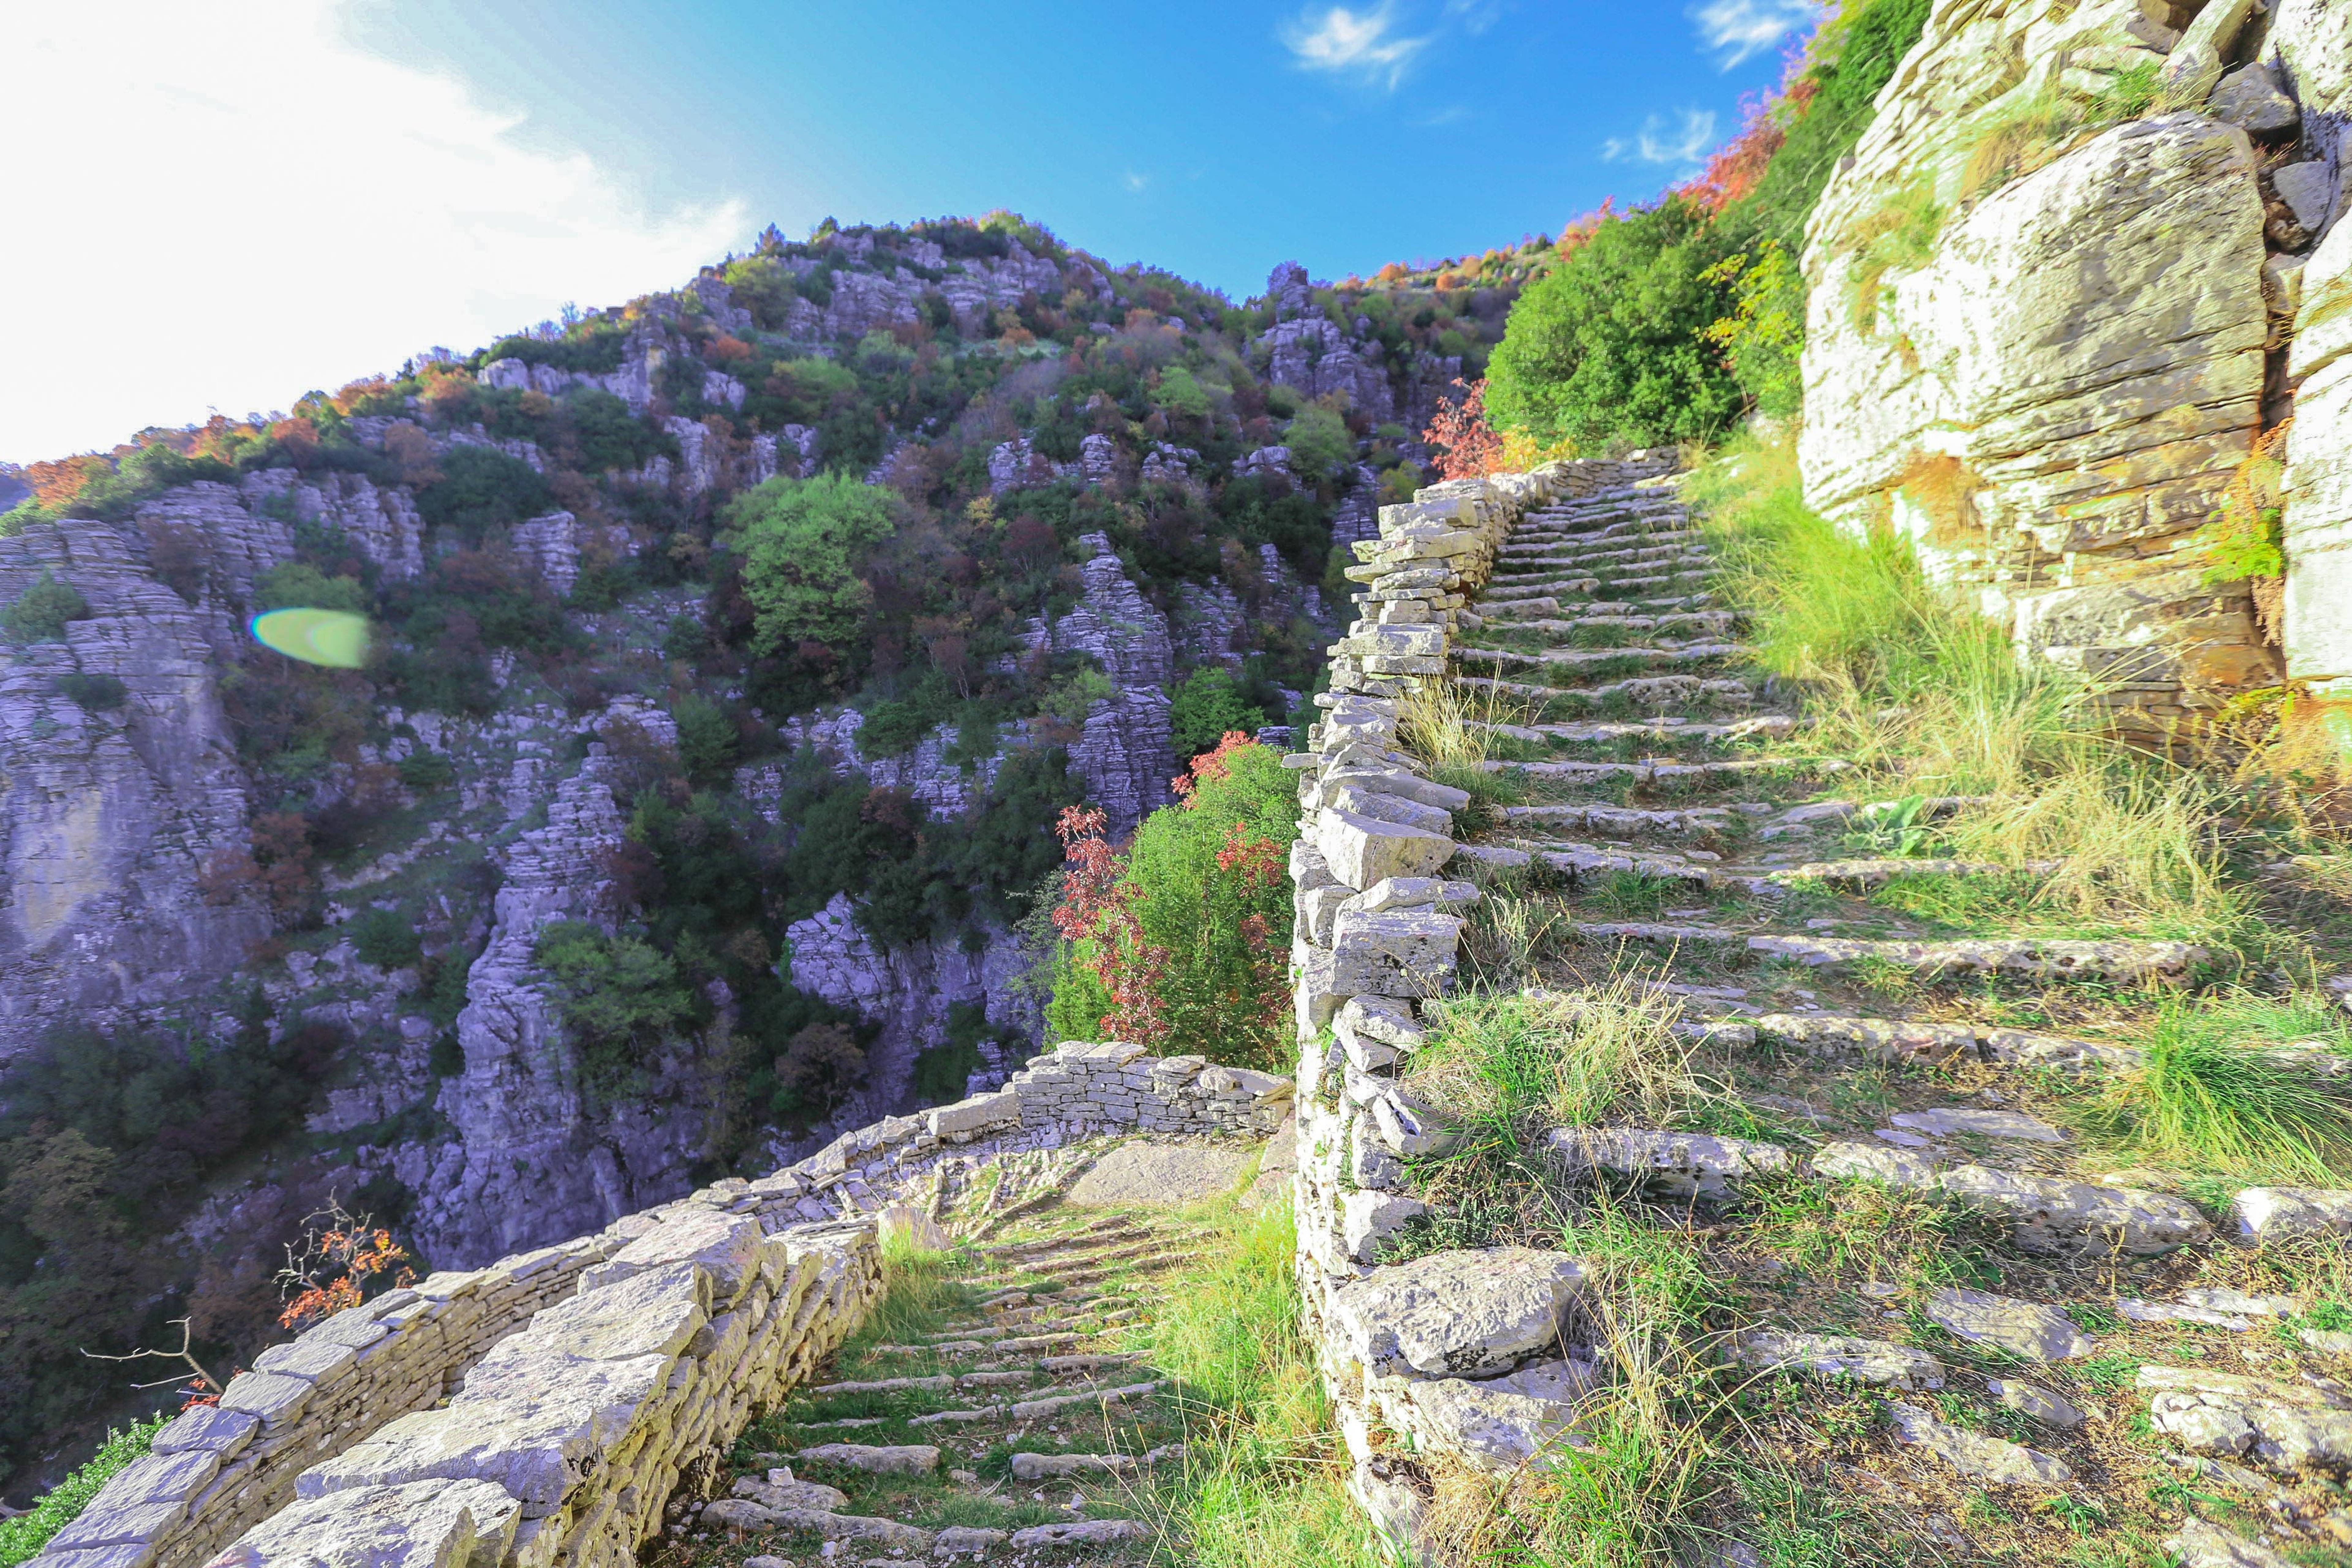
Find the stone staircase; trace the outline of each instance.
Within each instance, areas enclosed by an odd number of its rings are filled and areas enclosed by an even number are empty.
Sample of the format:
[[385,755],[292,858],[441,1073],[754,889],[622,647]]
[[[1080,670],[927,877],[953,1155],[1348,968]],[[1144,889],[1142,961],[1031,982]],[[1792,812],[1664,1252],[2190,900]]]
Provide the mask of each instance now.
[[[2322,1289],[2344,1290],[2352,1189],[2234,1186],[2193,1173],[2106,1169],[2070,1128],[2069,1105],[2143,1060],[2137,1045],[2163,994],[2198,986],[2212,956],[2190,942],[2138,937],[2030,935],[1923,917],[1872,895],[1891,884],[2000,878],[2021,887],[2059,868],[1899,856],[1889,824],[1929,823],[1968,801],[1874,802],[1840,793],[1852,764],[1819,752],[1744,658],[1739,606],[1720,602],[1716,562],[1669,479],[1647,479],[1524,510],[1496,550],[1486,588],[1454,611],[1447,679],[1517,804],[1475,805],[1395,750],[1334,765],[1402,770],[1323,803],[1432,832],[1450,811],[1462,841],[1445,868],[1516,904],[1522,951],[1482,953],[1474,931],[1454,984],[1506,985],[1563,1009],[1632,993],[1660,1009],[1726,1090],[1704,1125],[1563,1127],[1548,1135],[1555,1166],[1671,1238],[1718,1289],[1709,1352],[1745,1372],[1821,1493],[1871,1513],[1931,1561],[2055,1561],[2071,1542],[2166,1541],[2187,1567],[2351,1562],[2352,1387],[2352,1325],[2313,1311]],[[1401,1545],[1418,1537],[1433,1477],[1446,1466],[1507,1475],[1577,1436],[1576,1406],[1601,1376],[1565,1326],[1533,1362],[1528,1345],[1460,1373],[1494,1347],[1440,1324],[1429,1368],[1394,1360],[1417,1299],[1446,1294],[1464,1321],[1595,1322],[1588,1275],[1545,1273],[1547,1252],[1445,1253],[1381,1268],[1433,1215],[1397,1163],[1451,1150],[1445,1106],[1404,1088],[1430,1024],[1402,1002],[1361,996],[1337,1011],[1332,1058],[1303,1070],[1334,1103],[1330,1240],[1326,1356],[1365,1370],[1370,1407],[1419,1452],[1359,1453],[1356,1494]],[[1948,1257],[1925,1270],[1866,1252],[1790,1263],[1790,1214],[1911,1202],[1949,1227]],[[1381,908],[1373,883],[1320,892],[1302,882],[1301,913]],[[2316,1073],[2352,1071],[2338,1042],[2281,1051]],[[1331,706],[1336,725],[1386,707],[1370,680]],[[1442,984],[1448,962],[1396,949],[1390,964]],[[1421,816],[1364,805],[1378,789],[1420,804]],[[1350,991],[1344,933],[1332,991]],[[1830,1442],[1818,1430],[1858,1420],[1860,1433]]]
[[901,1563],[910,1559],[1010,1564],[1142,1561],[1160,1541],[1148,1497],[1154,1481],[1179,1469],[1184,1454],[1178,1391],[1150,1365],[1141,1346],[1167,1274],[1183,1262],[1199,1227],[1166,1214],[1087,1211],[1055,1205],[1018,1220],[986,1245],[955,1244],[910,1288],[901,1277],[886,1305],[802,1397],[749,1427],[730,1456],[730,1475],[709,1503],[674,1500],[664,1536],[639,1555],[654,1565]]

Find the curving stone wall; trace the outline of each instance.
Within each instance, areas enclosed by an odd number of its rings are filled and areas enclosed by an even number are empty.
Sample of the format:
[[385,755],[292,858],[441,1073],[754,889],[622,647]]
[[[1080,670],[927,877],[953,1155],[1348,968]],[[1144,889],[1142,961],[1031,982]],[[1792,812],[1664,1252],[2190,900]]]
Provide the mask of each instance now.
[[940,1210],[994,1166],[978,1217],[990,1222],[1052,1193],[1083,1165],[1083,1141],[1128,1130],[1179,1134],[1269,1133],[1287,1116],[1291,1080],[1179,1057],[1154,1059],[1132,1044],[1066,1042],[997,1091],[855,1130],[803,1162],[755,1181],[733,1177],[583,1237],[467,1272],[444,1272],[342,1313],[263,1353],[213,1405],[185,1411],[35,1560],[39,1568],[259,1568],[328,1561],[417,1562],[485,1568],[629,1564],[677,1488],[704,1489],[738,1431],[802,1382],[863,1320],[883,1290],[876,1216],[896,1203]]
[[1478,889],[1443,873],[1477,852],[1454,838],[1452,814],[1469,804],[1467,794],[1433,782],[1400,740],[1400,703],[1422,680],[1444,677],[1454,630],[1480,625],[1465,603],[1485,584],[1498,545],[1526,510],[1599,495],[1672,469],[1665,456],[1637,452],[1622,462],[1584,461],[1423,489],[1411,504],[1381,509],[1379,539],[1357,544],[1360,618],[1330,652],[1330,691],[1315,699],[1327,715],[1288,763],[1298,769],[1302,822],[1290,855],[1296,902],[1293,961],[1300,1065],[1297,1081],[1296,1263],[1306,1321],[1354,1465],[1349,1489],[1392,1543],[1411,1553],[1423,1492],[1371,1439],[1378,1428],[1478,1468],[1508,1469],[1529,1457],[1523,1435],[1582,1388],[1590,1364],[1556,1355],[1561,1321],[1573,1319],[1582,1275],[1574,1259],[1518,1248],[1438,1253],[1401,1265],[1375,1266],[1380,1244],[1426,1207],[1403,1192],[1402,1159],[1431,1148],[1424,1110],[1397,1087],[1392,1074],[1425,1039],[1416,1005],[1451,986],[1460,931]]

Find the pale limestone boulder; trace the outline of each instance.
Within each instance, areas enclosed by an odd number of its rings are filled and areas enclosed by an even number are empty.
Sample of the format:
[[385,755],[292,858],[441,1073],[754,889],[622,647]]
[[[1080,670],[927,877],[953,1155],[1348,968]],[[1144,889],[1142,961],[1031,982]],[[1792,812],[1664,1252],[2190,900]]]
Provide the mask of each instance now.
[[2164,1542],[2165,1548],[2178,1558],[2183,1568],[2294,1568],[2289,1560],[2273,1550],[2234,1535],[2192,1514],[2186,1520],[2178,1532]]
[[1958,1338],[1971,1343],[1990,1344],[2036,1362],[2049,1363],[2087,1355],[2095,1348],[2091,1339],[2056,1308],[1975,1290],[1946,1288],[1930,1292],[1924,1310],[1928,1318]]
[[2006,1440],[1970,1432],[1940,1421],[1920,1407],[1899,1403],[1889,1405],[1889,1418],[1899,1441],[1927,1452],[1965,1477],[2000,1483],[2056,1487],[2072,1478],[2071,1468],[2056,1458]]
[[[2015,626],[2021,654],[2054,658],[2132,685],[2123,702],[2147,710],[2147,723],[2186,710],[2187,693],[2274,679],[2242,586],[2208,584],[2201,549],[2188,537],[2211,515],[2258,423],[2267,321],[2262,282],[2265,248],[2252,144],[2241,128],[2179,112],[2117,126],[1946,218],[1926,267],[1884,274],[1874,310],[1858,301],[1870,216],[1925,169],[1950,207],[1964,137],[1977,114],[1996,112],[2005,94],[1936,115],[1904,92],[1919,50],[1886,90],[1855,169],[1833,181],[1808,237],[1807,420],[1799,446],[1809,500],[1853,527],[1883,518],[1915,540],[1932,570]],[[2037,7],[1992,4],[1940,14],[1920,48],[1967,49],[1990,42],[1983,30],[1937,37],[1965,13],[2016,17]]]
[[1388,910],[1377,912],[1344,910],[1336,914],[1333,924],[1334,984],[1342,994],[1427,996],[1441,994],[1452,982],[1463,919],[1428,908]]
[[1731,1361],[1751,1372],[1803,1374],[1824,1380],[1843,1380],[1909,1391],[1933,1391],[1944,1387],[1944,1366],[1935,1356],[1914,1347],[1864,1338],[1764,1329],[1746,1331],[1728,1348]]
[[2302,269],[2294,335],[2289,349],[2288,375],[2295,386],[2294,422],[2287,440],[2284,542],[2288,562],[2284,612],[2287,673],[2336,694],[2352,696],[2352,224],[2338,223],[2327,233]]
[[2136,1386],[2150,1394],[2149,1417],[2153,1426],[2195,1453],[2253,1458],[2281,1471],[2317,1468],[2340,1473],[2352,1467],[2352,1403],[2333,1384],[2291,1384],[2224,1373],[2150,1365],[2141,1367]]
[[521,1515],[516,1500],[488,1482],[477,1480],[428,1480],[395,1486],[375,1487],[297,1502],[257,1525],[213,1560],[208,1568],[464,1568],[499,1562],[506,1555]]
[[1490,1379],[1383,1379],[1379,1389],[1384,1412],[1421,1448],[1450,1455],[1490,1473],[1506,1473],[1521,1468],[1559,1439],[1572,1423],[1577,1406],[1601,1381],[1591,1362],[1549,1358]]
[[1500,1373],[1556,1344],[1585,1285],[1585,1267],[1575,1258],[1526,1248],[1451,1250],[1375,1270],[1370,1277],[1338,1287],[1331,1298],[1332,1326],[1351,1359],[1371,1370],[1434,1377],[1475,1376]]
[[2352,1235],[2352,1191],[2289,1187],[2259,1187],[2242,1190],[2232,1203],[2232,1215],[2242,1237],[2259,1237],[2290,1235]]
[[770,1470],[765,1479],[740,1477],[730,1489],[731,1494],[773,1510],[805,1508],[838,1511],[847,1506],[847,1495],[835,1488],[797,1479],[788,1466]]
[[2013,1379],[1990,1378],[1986,1387],[2004,1407],[2020,1412],[2034,1421],[2063,1431],[2080,1427],[2088,1418],[2085,1413],[2065,1398],[2038,1384]]
[[1339,881],[1355,889],[1368,888],[1391,877],[1433,876],[1454,854],[1457,845],[1451,837],[1404,825],[1385,822],[1328,805],[1318,813],[1314,824],[1316,845]]

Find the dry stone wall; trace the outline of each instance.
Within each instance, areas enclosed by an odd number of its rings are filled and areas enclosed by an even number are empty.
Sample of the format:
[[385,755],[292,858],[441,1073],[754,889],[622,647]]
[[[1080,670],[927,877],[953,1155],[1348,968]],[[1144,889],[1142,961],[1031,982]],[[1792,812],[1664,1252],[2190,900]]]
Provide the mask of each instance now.
[[1066,1042],[999,1090],[848,1132],[806,1160],[756,1181],[730,1177],[667,1205],[624,1217],[598,1233],[466,1272],[442,1272],[334,1317],[262,1355],[210,1405],[186,1410],[34,1561],[39,1568],[282,1568],[324,1561],[464,1563],[474,1568],[591,1568],[631,1563],[679,1488],[707,1492],[718,1476],[718,1458],[750,1419],[799,1384],[863,1320],[883,1292],[876,1216],[892,1205],[940,1205],[988,1164],[1006,1166],[989,1195],[997,1213],[1076,1173],[1082,1159],[1042,1166],[1019,1162],[1130,1130],[1178,1135],[1267,1134],[1288,1116],[1291,1080],[1186,1058],[1152,1058],[1132,1044]]
[[1524,512],[1547,504],[1602,495],[1671,468],[1664,457],[1638,452],[1623,462],[1584,461],[1423,489],[1411,504],[1381,509],[1379,538],[1356,545],[1359,618],[1330,651],[1330,686],[1304,752],[1286,760],[1298,770],[1302,820],[1290,861],[1297,903],[1292,962],[1300,1065],[1297,1080],[1296,1262],[1307,1323],[1354,1464],[1349,1489],[1390,1540],[1409,1550],[1423,1495],[1372,1437],[1380,1429],[1482,1469],[1510,1470],[1534,1453],[1530,1438],[1596,1376],[1589,1361],[1560,1354],[1584,1280],[1574,1258],[1518,1248],[1441,1252],[1401,1265],[1376,1265],[1381,1244],[1426,1207],[1403,1191],[1402,1158],[1432,1152],[1437,1133],[1426,1109],[1400,1089],[1391,1075],[1425,1039],[1417,1005],[1452,985],[1464,910],[1480,896],[1474,885],[1444,875],[1479,853],[1454,838],[1453,814],[1470,803],[1467,794],[1433,781],[1402,733],[1402,705],[1422,684],[1444,679],[1454,632],[1481,625],[1465,603],[1484,586],[1502,541]]

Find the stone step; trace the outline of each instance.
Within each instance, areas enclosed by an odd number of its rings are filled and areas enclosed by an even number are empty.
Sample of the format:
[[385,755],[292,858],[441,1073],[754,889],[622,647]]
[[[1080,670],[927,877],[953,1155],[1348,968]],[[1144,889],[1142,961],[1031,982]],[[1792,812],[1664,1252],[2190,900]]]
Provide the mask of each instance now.
[[1180,1443],[1154,1447],[1140,1455],[1089,1453],[1046,1453],[1017,1450],[1011,1457],[1013,1479],[1020,1482],[1093,1475],[1125,1476],[1183,1456],[1184,1447]]
[[1575,596],[1562,597],[1541,584],[1529,584],[1524,591],[1501,594],[1480,601],[1475,611],[1483,624],[1509,625],[1521,618],[1541,618],[1549,615],[1570,619],[1587,615],[1632,613],[1658,614],[1716,607],[1718,596],[1709,592],[1654,598],[1599,600]]
[[[1538,637],[1569,638],[1601,631],[1612,631],[1628,635],[1669,633],[1719,637],[1730,634],[1742,617],[1729,610],[1697,610],[1654,616],[1597,613],[1565,618],[1499,621],[1494,624],[1498,631]],[[1601,603],[1593,606],[1598,611],[1613,607]]]
[[1746,706],[1757,700],[1749,682],[1735,678],[1704,678],[1687,675],[1670,674],[1636,678],[1595,687],[1551,687],[1485,677],[1458,675],[1452,678],[1454,686],[1481,694],[1592,708],[1622,700],[1636,706],[1661,707],[1666,704],[1710,700],[1731,706]]
[[1738,815],[1731,806],[1702,806],[1681,809],[1639,808],[1598,802],[1502,807],[1499,814],[1506,826],[1544,827],[1634,836],[1695,837],[1724,830],[1736,822]]
[[1552,742],[1582,744],[1609,743],[1629,740],[1690,741],[1722,743],[1759,737],[1787,736],[1799,727],[1798,721],[1783,714],[1766,714],[1723,721],[1698,721],[1675,715],[1643,721],[1591,721],[1577,722],[1546,722],[1526,725],[1465,720],[1465,727],[1530,742]]
[[1064,1410],[1091,1405],[1098,1406],[1149,1395],[1165,1386],[1164,1380],[1151,1380],[1120,1385],[1094,1387],[1018,1401],[1002,1401],[983,1405],[927,1413],[908,1418],[908,1426],[969,1425],[996,1420],[1028,1421],[1056,1414]]
[[1613,669],[1628,665],[1648,668],[1706,665],[1747,657],[1752,650],[1735,643],[1695,643],[1680,647],[1639,647],[1588,649],[1553,649],[1537,652],[1460,645],[1454,649],[1455,660],[1465,663],[1495,665],[1508,668],[1570,670],[1608,667]]
[[2010,938],[1932,941],[1883,941],[1748,931],[1714,926],[1649,922],[1578,922],[1572,929],[1579,937],[1594,942],[1636,942],[1672,946],[1737,947],[1757,956],[1791,958],[1815,968],[1838,968],[1865,962],[1886,965],[1927,981],[1997,974],[2048,981],[2098,981],[2131,984],[2183,979],[2210,958],[2209,951],[2190,943],[2168,941]]
[[1799,1015],[1770,1013],[1747,1018],[1759,1039],[1822,1056],[1850,1056],[1889,1064],[1916,1061],[1932,1065],[1970,1059],[2005,1066],[2056,1068],[2070,1071],[2123,1071],[2137,1068],[2146,1058],[2138,1048],[2034,1031],[1977,1025],[1840,1015]]
[[1711,562],[1713,558],[1692,532],[1679,531],[1664,534],[1652,534],[1635,541],[1607,541],[1597,547],[1591,543],[1514,539],[1498,552],[1497,560],[1517,563],[1539,562],[1597,568],[1605,564],[1643,563],[1679,560]]
[[1835,759],[1759,757],[1689,762],[1653,758],[1631,763],[1567,759],[1529,762],[1488,761],[1479,764],[1480,771],[1490,774],[1516,769],[1530,777],[1576,781],[1629,778],[1638,786],[1686,786],[1755,775],[1797,775],[1835,771],[1847,765]]
[[2159,1255],[2210,1240],[2213,1227],[2194,1204],[2174,1195],[1970,1163],[1943,1165],[1929,1152],[1895,1147],[1875,1141],[1839,1140],[1825,1143],[1811,1155],[1807,1172],[1822,1179],[1866,1179],[1906,1190],[1939,1193],[1990,1217],[2012,1225],[2012,1243],[2028,1254]]

